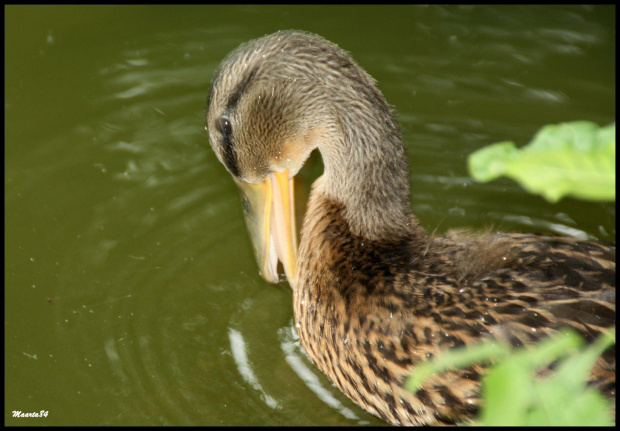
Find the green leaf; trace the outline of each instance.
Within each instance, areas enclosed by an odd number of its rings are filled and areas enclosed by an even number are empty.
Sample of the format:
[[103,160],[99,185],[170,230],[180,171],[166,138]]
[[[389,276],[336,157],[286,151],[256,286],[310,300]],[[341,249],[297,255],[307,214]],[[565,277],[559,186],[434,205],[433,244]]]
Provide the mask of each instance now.
[[[572,330],[567,330],[526,348],[511,350],[508,346],[489,340],[468,347],[449,350],[438,355],[429,362],[421,364],[414,369],[405,387],[413,392],[420,388],[426,379],[452,368],[463,368],[479,362],[493,362],[482,382],[481,394],[483,399],[481,410],[476,425],[531,426],[590,425],[613,426],[613,404],[594,388],[587,384],[592,369],[600,355],[615,342],[615,328],[611,328],[587,347],[584,340]],[[552,373],[541,373],[552,363],[556,364]]]
[[567,387],[571,386],[577,390],[587,379],[591,370],[594,366],[599,358],[608,347],[614,344],[615,340],[615,328],[601,336],[579,354],[568,357],[557,369],[556,375],[552,378],[559,381]]
[[408,378],[405,384],[405,388],[411,392],[415,393],[429,377],[450,369],[461,368],[465,368],[473,364],[495,360],[506,356],[511,352],[507,347],[495,342],[490,340],[470,346],[452,349],[442,352],[431,361],[420,364]]
[[591,122],[579,121],[546,126],[540,130],[529,144],[518,150],[513,142],[501,142],[481,149],[471,154],[468,160],[470,173],[474,179],[484,183],[503,175],[514,179],[530,192],[540,194],[553,203],[567,195],[589,200],[606,201],[615,201],[615,122],[602,128]]
[[538,382],[534,388],[536,395],[531,407],[522,416],[519,425],[530,426],[612,426],[613,422],[611,412],[613,408],[611,404],[604,396],[594,389],[588,388],[583,384],[580,390],[565,387],[560,380],[544,382]]
[[523,418],[532,399],[533,391],[529,370],[517,361],[508,360],[492,368],[492,372],[487,375],[483,383],[482,394],[485,401],[480,416],[480,424],[487,426],[514,426],[523,424]]
[[[553,338],[547,339],[537,345],[535,349],[521,349],[515,352],[502,362],[494,366],[483,382],[482,394],[485,400],[480,417],[482,425],[523,425],[524,421],[531,409],[532,404],[536,405],[537,393],[537,385],[534,379],[536,370],[564,355],[568,351],[573,350],[583,344],[583,340],[573,332],[564,332]],[[549,421],[549,425],[554,423]]]

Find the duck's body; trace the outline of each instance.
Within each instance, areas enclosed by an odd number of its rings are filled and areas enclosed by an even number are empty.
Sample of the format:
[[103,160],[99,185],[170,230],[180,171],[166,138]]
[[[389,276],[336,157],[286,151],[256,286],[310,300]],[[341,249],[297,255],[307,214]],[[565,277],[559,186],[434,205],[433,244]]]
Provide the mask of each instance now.
[[[528,344],[570,326],[590,340],[615,323],[615,245],[564,238],[519,234],[456,235],[440,238],[427,234],[410,210],[409,175],[401,137],[389,106],[373,80],[339,47],[315,35],[292,31],[273,34],[241,46],[224,60],[213,81],[209,101],[207,124],[213,149],[241,187],[256,190],[264,180],[267,197],[258,209],[251,195],[245,211],[263,217],[260,224],[278,225],[263,250],[260,240],[254,242],[259,261],[280,258],[293,288],[295,320],[302,345],[319,368],[350,398],[370,412],[394,424],[454,423],[470,418],[478,408],[482,367],[440,374],[412,396],[402,385],[413,367],[446,349],[490,338],[502,339],[515,346]],[[297,265],[294,223],[282,228],[281,213],[289,213],[287,179],[295,175],[313,148],[321,151],[326,171],[313,186],[303,224]],[[615,392],[615,357],[611,351],[600,359],[591,381],[610,394]],[[262,266],[262,273],[269,281],[278,281],[273,262]]]
[[[317,221],[314,225],[305,224],[302,232],[298,286],[294,293],[295,318],[301,341],[309,355],[343,392],[365,409],[391,423],[405,425],[451,423],[467,420],[476,412],[479,404],[481,366],[445,373],[429,382],[414,396],[402,387],[412,367],[428,360],[442,350],[494,337],[515,346],[528,345],[565,327],[573,328],[590,341],[615,322],[615,273],[610,263],[615,257],[615,249],[606,244],[562,238],[512,234],[483,235],[479,237],[431,238],[420,227],[398,239],[372,241],[350,232],[339,205],[313,196],[306,218]],[[592,379],[608,396],[615,392],[615,355],[610,350],[599,362]]]

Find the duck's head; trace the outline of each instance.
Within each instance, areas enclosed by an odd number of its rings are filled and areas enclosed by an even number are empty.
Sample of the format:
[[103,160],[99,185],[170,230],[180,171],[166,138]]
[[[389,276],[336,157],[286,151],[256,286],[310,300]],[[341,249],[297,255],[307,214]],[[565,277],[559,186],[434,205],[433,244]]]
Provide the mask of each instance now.
[[297,249],[292,180],[325,133],[330,131],[327,104],[322,102],[324,92],[318,86],[313,68],[312,43],[317,44],[316,49],[329,42],[310,34],[296,31],[278,33],[243,44],[226,57],[215,72],[209,95],[206,123],[211,145],[218,158],[233,177],[242,192],[245,215],[261,274],[269,282],[278,283],[277,262],[281,261],[289,281],[293,286],[296,279],[296,264]]
[[[352,140],[350,131],[357,131],[371,122],[364,119],[377,106],[388,113],[386,120],[370,127],[370,135],[382,127],[381,123],[392,123],[388,106],[371,77],[357,65],[343,49],[319,36],[301,31],[286,31],[272,34],[243,44],[229,54],[218,67],[212,80],[207,109],[206,126],[213,151],[235,180],[243,195],[246,218],[261,273],[266,281],[278,283],[277,262],[281,261],[289,281],[294,287],[297,267],[296,259],[297,247],[292,191],[292,177],[298,172],[313,149],[319,147],[323,157],[326,177],[339,184],[347,182],[350,175],[341,175],[344,163],[351,158],[350,154],[343,156],[344,142]],[[346,125],[355,121],[355,128]]]

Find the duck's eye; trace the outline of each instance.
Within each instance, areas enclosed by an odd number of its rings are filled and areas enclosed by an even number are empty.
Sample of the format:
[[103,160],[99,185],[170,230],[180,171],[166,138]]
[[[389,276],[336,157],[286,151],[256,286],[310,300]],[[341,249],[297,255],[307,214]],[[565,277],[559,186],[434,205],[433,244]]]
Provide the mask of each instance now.
[[223,115],[219,117],[219,125],[221,133],[226,137],[231,135],[232,133],[232,125],[230,120],[227,115]]

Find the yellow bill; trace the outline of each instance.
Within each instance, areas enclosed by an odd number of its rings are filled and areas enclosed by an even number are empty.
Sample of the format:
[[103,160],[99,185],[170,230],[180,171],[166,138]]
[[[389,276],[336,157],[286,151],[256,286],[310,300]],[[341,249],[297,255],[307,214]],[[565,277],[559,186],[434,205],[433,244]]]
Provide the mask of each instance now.
[[235,179],[243,198],[244,214],[260,273],[266,281],[276,284],[280,281],[277,271],[278,261],[281,262],[290,285],[294,288],[297,280],[297,246],[293,191],[293,179],[289,177],[288,171],[270,173],[262,183],[251,184]]

